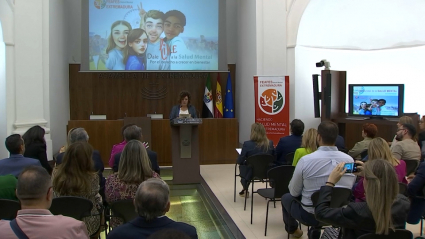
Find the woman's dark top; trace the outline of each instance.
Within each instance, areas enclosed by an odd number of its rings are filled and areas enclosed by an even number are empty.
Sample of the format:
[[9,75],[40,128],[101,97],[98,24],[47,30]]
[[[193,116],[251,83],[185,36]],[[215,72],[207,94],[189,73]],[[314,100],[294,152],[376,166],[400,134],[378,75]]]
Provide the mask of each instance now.
[[[346,207],[338,208],[330,208],[332,187],[328,186],[321,186],[318,203],[315,209],[315,215],[316,219],[322,222],[328,223],[334,226],[343,227],[343,239],[355,239],[362,235],[369,233],[375,233],[376,227],[372,214],[366,202],[357,202],[348,204]],[[404,229],[410,206],[410,202],[408,198],[403,195],[398,194],[391,210],[393,226],[397,229]]]
[[24,157],[33,158],[39,160],[41,164],[48,172],[50,174],[52,173],[52,169],[49,164],[48,161],[46,151],[46,144],[42,142],[33,142],[26,145],[25,144],[25,148]]
[[269,140],[269,148],[267,152],[265,152],[263,148],[258,147],[255,141],[250,140],[244,142],[241,153],[238,158],[237,161],[238,165],[245,164],[246,159],[251,156],[261,154],[269,154],[274,156],[275,154],[275,149],[273,145],[273,141]]
[[[174,105],[172,109],[169,117],[170,121],[174,119],[179,117],[180,105]],[[192,118],[197,118],[197,115],[195,107],[191,105],[188,105],[188,111]]]
[[422,150],[422,147],[424,143],[425,139],[425,131],[421,131],[420,133],[419,131],[418,138],[418,144]]

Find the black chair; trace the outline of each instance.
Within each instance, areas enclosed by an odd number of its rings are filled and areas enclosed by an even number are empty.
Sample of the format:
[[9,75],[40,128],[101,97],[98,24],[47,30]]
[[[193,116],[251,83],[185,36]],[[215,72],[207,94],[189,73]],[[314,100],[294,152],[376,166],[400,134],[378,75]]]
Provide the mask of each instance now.
[[294,157],[295,152],[291,152],[287,154],[286,153],[285,160],[287,165],[292,165]]
[[101,222],[102,209],[98,209],[99,213],[97,214],[92,214],[91,211],[93,207],[93,203],[89,200],[85,198],[72,196],[64,196],[58,197],[53,199],[50,209],[49,209],[52,214],[57,215],[61,215],[71,217],[78,220],[82,221],[83,217],[95,216],[99,216],[99,229],[90,236],[97,234],[100,230]]
[[406,164],[406,176],[408,176],[415,172],[417,168],[419,165],[419,160],[408,159],[404,159],[404,160]]
[[368,150],[366,149],[360,153],[361,159],[363,160],[367,155],[368,157]]
[[[330,206],[332,208],[339,208],[349,204],[352,194],[351,190],[346,188],[334,187],[332,190]],[[294,199],[294,202],[296,202],[300,204],[305,207],[314,207],[317,205],[320,191],[317,191],[312,194],[311,198],[313,205],[306,205],[302,203],[298,199]],[[321,221],[317,227],[321,227],[330,226],[332,225],[322,222]],[[304,224],[308,227],[313,226],[313,225]],[[288,237],[289,239],[289,235],[288,233]],[[340,238],[340,234],[338,238]],[[341,229],[340,232],[341,234]]]
[[109,207],[111,209],[112,213],[111,217],[118,217],[120,218],[126,223],[132,220],[138,216],[134,206],[133,201],[132,199],[127,199],[125,200],[120,200],[112,203]]
[[382,235],[374,234],[372,233],[363,235],[357,238],[360,239],[413,239],[413,233],[410,231],[402,229],[397,229],[394,231],[389,233],[389,235]]
[[236,162],[235,166],[235,170],[234,183],[234,202],[236,202],[236,178],[241,176],[240,175],[240,174],[237,173],[237,168],[238,164]]
[[403,195],[407,196],[407,184],[400,182],[399,183],[399,194],[403,194]]
[[257,192],[259,195],[267,199],[268,199],[267,206],[265,226],[265,237],[267,232],[268,215],[269,209],[269,203],[272,202],[281,201],[281,197],[285,194],[290,192],[288,186],[293,174],[295,167],[290,165],[284,165],[273,168],[268,171],[267,176],[269,180],[274,182],[274,188],[268,188],[258,189]]
[[19,202],[17,201],[6,199],[0,199],[0,220],[2,219],[9,220],[13,220],[17,215],[17,211],[21,209],[21,206]]
[[[253,205],[253,201],[254,193],[258,193],[254,191],[254,183],[257,182],[268,182],[267,177],[267,172],[275,158],[273,155],[255,155],[248,158],[247,159],[247,163],[248,167],[250,167],[252,171],[252,177],[253,178],[249,179],[252,187],[251,192],[251,225],[252,223]],[[245,195],[244,210],[246,210],[246,208],[247,192]],[[266,186],[267,188],[267,183]]]

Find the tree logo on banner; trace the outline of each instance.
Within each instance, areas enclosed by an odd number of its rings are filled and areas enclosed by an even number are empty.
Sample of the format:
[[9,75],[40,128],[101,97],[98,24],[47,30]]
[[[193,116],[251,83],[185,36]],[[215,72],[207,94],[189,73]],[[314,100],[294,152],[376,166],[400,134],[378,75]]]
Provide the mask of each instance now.
[[284,100],[282,94],[278,90],[274,89],[267,89],[261,94],[259,102],[260,109],[265,113],[269,115],[274,115],[279,113],[284,107]]
[[94,6],[98,9],[103,9],[106,5],[106,0],[95,0],[94,2]]

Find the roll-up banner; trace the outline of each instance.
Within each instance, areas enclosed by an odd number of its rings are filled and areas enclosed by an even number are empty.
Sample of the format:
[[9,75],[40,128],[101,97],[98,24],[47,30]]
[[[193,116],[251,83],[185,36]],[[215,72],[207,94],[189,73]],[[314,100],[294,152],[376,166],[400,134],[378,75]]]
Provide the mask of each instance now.
[[289,76],[254,76],[255,106],[255,121],[264,125],[268,138],[273,141],[275,147],[281,137],[289,135],[290,131],[289,126]]

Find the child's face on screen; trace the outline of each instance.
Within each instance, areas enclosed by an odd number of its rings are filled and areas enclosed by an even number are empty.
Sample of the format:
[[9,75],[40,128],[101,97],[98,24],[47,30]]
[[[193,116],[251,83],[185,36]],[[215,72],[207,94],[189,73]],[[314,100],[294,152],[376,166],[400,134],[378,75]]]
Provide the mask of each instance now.
[[154,43],[158,41],[160,37],[160,36],[163,32],[163,20],[161,19],[155,19],[148,17],[146,20],[146,31],[148,35],[150,42]]
[[140,37],[133,42],[128,44],[137,54],[142,54],[146,51],[147,45],[147,41],[148,41],[146,33],[143,33]]
[[116,26],[112,29],[112,35],[114,42],[118,48],[123,49],[127,44],[127,35],[129,34],[129,30],[127,26],[121,24]]
[[183,33],[184,29],[184,28],[181,24],[180,20],[176,17],[175,16],[171,16],[167,18],[164,23],[164,31],[166,36],[168,40],[170,40],[177,36],[179,36],[180,33]]

